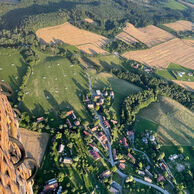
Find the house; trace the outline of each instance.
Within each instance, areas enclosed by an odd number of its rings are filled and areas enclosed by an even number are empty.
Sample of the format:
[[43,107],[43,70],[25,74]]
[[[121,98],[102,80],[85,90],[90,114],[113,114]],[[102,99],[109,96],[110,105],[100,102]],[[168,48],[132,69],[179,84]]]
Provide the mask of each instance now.
[[52,178],[54,179],[51,179],[45,182],[46,185],[52,184],[57,182],[56,178]]
[[178,155],[176,154],[172,154],[174,155],[170,155],[169,158],[171,161],[172,161],[178,158]]
[[71,115],[73,117],[71,118],[75,120],[76,118],[75,114],[74,113],[73,111]]
[[83,130],[84,135],[88,136],[92,135],[90,133],[84,130],[84,132]]
[[147,182],[152,183],[152,180],[148,177],[144,177],[144,180]]
[[125,163],[126,160],[122,159],[118,162],[123,163]]
[[75,112],[72,110],[70,112],[69,110],[66,114],[66,116],[69,116],[73,113]]
[[114,147],[113,152],[113,156],[116,161],[118,158],[117,154],[116,153],[116,149]]
[[164,170],[168,169],[167,168],[165,164],[163,163],[159,163],[160,168]]
[[106,97],[108,96],[108,92],[106,90],[104,93],[105,98]]
[[111,119],[111,122],[115,125],[119,122],[116,121]]
[[45,185],[43,189],[43,193],[44,193],[55,190],[58,186],[58,182],[56,182],[52,184]]
[[187,75],[191,77],[192,75],[193,77],[193,73],[189,72]]
[[93,132],[97,130],[98,128],[98,126],[96,126],[92,128],[91,131]]
[[145,136],[144,138],[143,136],[142,141],[147,144],[148,142],[147,138]]
[[108,149],[107,142],[108,141],[107,138],[103,132],[99,132],[97,136],[96,134],[96,137],[101,144],[102,144],[105,149]]
[[165,181],[165,178],[160,174],[158,174],[157,182]]
[[89,99],[87,95],[84,100],[85,102],[89,102]]
[[114,194],[118,194],[119,192],[119,190],[111,186],[109,190],[110,192]]
[[67,126],[71,129],[72,127],[72,125],[69,119],[66,119]]
[[96,90],[96,93],[99,97],[101,95],[101,91],[100,90]]
[[100,155],[98,154],[99,153],[93,150],[90,150],[89,152],[91,156],[94,160],[98,160],[100,157]]
[[132,131],[127,131],[127,136],[131,136],[134,135],[134,131],[130,130]]
[[136,162],[136,160],[129,152],[127,156],[133,161]]
[[124,137],[123,140],[123,145],[126,147],[128,147],[127,139]]
[[114,97],[114,92],[112,91],[111,90],[110,95],[113,99]]
[[36,119],[37,123],[44,121],[44,117],[40,117]]
[[66,157],[64,157],[62,162],[66,164],[72,164],[73,162],[74,161],[70,158]]
[[180,71],[178,74],[179,77],[182,77],[182,73]]
[[102,179],[110,177],[111,173],[109,170],[105,170],[100,176],[100,179]]
[[65,146],[62,144],[60,144],[59,147],[58,151],[59,153],[63,152]]
[[145,174],[145,172],[143,171],[138,170],[138,174],[142,176],[146,175]]
[[80,121],[76,120],[78,121],[74,121],[74,125],[77,126],[81,125],[80,124]]
[[149,73],[153,70],[146,68],[145,68],[144,71],[148,73]]
[[87,104],[87,107],[90,109],[94,109],[94,104],[90,103],[92,104]]
[[125,164],[124,163],[120,163],[119,166],[120,169],[123,170],[125,169]]
[[93,97],[95,98],[93,99],[97,100],[101,98],[101,96],[99,95],[97,95]]
[[110,125],[108,121],[107,120],[103,121],[103,122],[106,128],[110,128]]
[[155,142],[155,137],[152,135],[151,134],[149,139],[151,139],[149,140],[153,142],[154,140]]

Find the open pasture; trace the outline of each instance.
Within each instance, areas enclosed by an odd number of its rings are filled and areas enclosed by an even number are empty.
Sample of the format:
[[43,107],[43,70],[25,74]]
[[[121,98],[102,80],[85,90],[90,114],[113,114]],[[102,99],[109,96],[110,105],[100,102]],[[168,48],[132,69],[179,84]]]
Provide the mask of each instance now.
[[178,21],[166,24],[162,24],[164,25],[176,31],[176,32],[185,31],[190,31],[194,30],[194,24],[192,22],[184,20],[178,20]]
[[85,73],[81,67],[77,65],[72,65],[68,59],[64,57],[59,57],[51,56],[44,54],[40,54],[41,59],[39,63],[33,67],[33,73],[28,81],[26,86],[24,99],[22,108],[30,113],[30,112],[37,116],[41,116],[43,112],[48,110],[52,110],[57,113],[60,110],[64,110],[73,109],[83,118],[87,117],[85,107],[82,102],[82,92],[88,88],[88,82],[87,77]]
[[[48,43],[61,41],[68,44],[73,45],[79,48],[85,52],[89,54],[91,54],[93,50],[98,53],[102,53],[102,51],[101,47],[107,43],[108,39],[107,38],[97,34],[84,30],[78,28],[74,26],[67,22],[63,24],[51,27],[42,28],[37,31],[36,35],[45,42]],[[106,51],[103,52],[106,53]]]
[[139,116],[140,116],[147,119],[159,124],[158,130],[157,130],[159,142],[163,145],[172,145],[193,146],[194,144],[194,113],[189,110],[177,102],[169,98],[165,97],[160,97],[158,102],[151,104],[148,108],[141,110]]
[[41,133],[29,131],[29,130],[21,128],[20,131],[22,142],[25,148],[28,157],[29,156],[33,156],[35,159],[38,165],[40,165],[44,155],[47,145],[49,138],[49,134],[45,133]]
[[125,42],[126,43],[132,43],[140,41],[147,45],[149,47],[165,42],[175,37],[171,34],[155,26],[151,25],[141,28],[137,28],[133,25],[131,23],[127,23],[126,26],[120,34],[115,37]]
[[124,53],[122,56],[128,59],[130,59],[138,61],[144,64],[153,68],[167,68],[170,63],[175,63],[187,68],[194,69],[194,57],[193,52],[194,54],[194,48],[191,44],[191,40],[187,41],[176,38],[156,46],[149,49],[136,51],[132,51]]

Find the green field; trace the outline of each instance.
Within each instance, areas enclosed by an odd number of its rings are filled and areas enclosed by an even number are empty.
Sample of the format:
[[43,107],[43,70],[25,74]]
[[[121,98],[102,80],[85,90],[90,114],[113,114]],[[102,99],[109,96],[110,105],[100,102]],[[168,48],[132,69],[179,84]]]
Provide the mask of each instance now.
[[23,109],[33,113],[35,115],[39,115],[43,113],[43,111],[49,110],[51,109],[55,111],[66,109],[73,109],[83,118],[87,117],[84,105],[82,103],[82,92],[88,88],[88,81],[85,73],[80,66],[76,65],[72,65],[67,58],[63,57],[51,56],[45,54],[39,53],[40,58],[40,62],[36,65],[35,65],[33,69],[33,73],[28,81],[25,91],[24,103],[23,104]]
[[0,80],[4,80],[5,83],[9,84],[14,91],[17,90],[20,85],[22,81],[22,78],[25,73],[27,68],[26,67],[24,63],[23,57],[20,55],[20,51],[15,49],[7,48],[0,48],[0,70]]
[[151,131],[155,131],[156,132],[158,128],[159,125],[158,124],[154,122],[141,117],[140,117],[136,119],[136,122],[134,127],[136,132],[141,132],[139,133],[144,132],[145,132],[145,130]]
[[187,9],[185,8],[187,7],[182,4],[174,0],[166,0],[168,1],[164,1],[162,2],[161,0],[161,3],[164,7],[172,9],[181,10]]
[[159,102],[153,103],[147,108],[142,110],[139,115],[147,119],[159,124],[158,130],[157,130],[159,142],[163,145],[172,145],[193,146],[194,144],[194,113],[189,110],[177,102],[169,98],[165,97],[159,97]]
[[[189,69],[173,63],[170,63],[168,67],[166,68],[168,69],[161,70],[157,69],[155,73],[160,76],[168,80],[176,80],[185,81],[189,81],[193,82],[194,80],[194,76],[191,76],[191,77],[187,75],[189,72],[194,73],[194,70]],[[186,73],[181,76],[183,77],[181,77],[177,74],[180,72],[184,72]]]

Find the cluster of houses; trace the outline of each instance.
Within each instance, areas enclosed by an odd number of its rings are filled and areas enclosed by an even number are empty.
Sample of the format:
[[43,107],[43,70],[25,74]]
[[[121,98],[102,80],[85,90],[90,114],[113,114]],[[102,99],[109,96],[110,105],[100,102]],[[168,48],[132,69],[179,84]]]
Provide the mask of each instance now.
[[101,132],[97,133],[96,137],[98,140],[107,151],[108,149],[108,143],[107,145],[108,141],[108,140],[105,134],[103,133],[105,132],[99,131]]
[[62,152],[64,152],[64,150],[65,146],[62,144],[60,144],[58,148],[58,153],[61,153],[59,154],[63,153],[63,155],[59,158],[59,162],[61,163],[68,164],[72,164],[73,162],[72,158],[66,157],[67,154]]
[[173,161],[179,158],[182,160],[184,159],[184,156],[181,154],[173,154],[169,156],[169,160]]
[[45,186],[44,184],[43,189],[41,193],[42,194],[44,194],[50,192],[60,194],[62,192],[62,188],[63,187],[59,186],[57,179],[56,181],[56,178],[52,178],[54,179],[51,179],[45,182]]
[[109,95],[111,98],[112,99],[114,99],[114,93],[113,91],[107,92],[109,91],[105,91],[104,93],[99,90],[96,90],[94,95],[93,96],[93,100],[90,100],[88,96],[85,97],[85,100],[84,100],[87,105],[88,108],[90,109],[94,109],[95,106],[100,106],[104,104],[105,100],[105,97],[106,99]]
[[155,137],[152,133],[148,133],[148,131],[142,139],[143,143],[147,144],[149,139],[151,141],[149,142],[153,142],[151,143],[157,144],[156,141]]
[[[184,74],[185,76],[186,72],[178,72],[178,76],[181,77],[183,77]],[[191,77],[193,76],[193,73],[190,72],[188,73],[187,74],[190,78]]]
[[73,110],[72,110],[68,112],[67,111],[66,118],[66,123],[69,129],[73,128],[73,126],[79,126],[80,125],[80,121],[78,121],[76,116]]

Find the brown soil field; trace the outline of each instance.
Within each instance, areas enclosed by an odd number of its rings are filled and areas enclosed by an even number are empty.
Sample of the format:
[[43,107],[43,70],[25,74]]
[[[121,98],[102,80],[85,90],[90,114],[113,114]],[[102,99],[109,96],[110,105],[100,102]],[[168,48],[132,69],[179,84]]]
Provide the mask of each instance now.
[[177,21],[172,23],[164,24],[166,26],[176,31],[176,32],[185,31],[190,31],[194,30],[194,24],[192,22],[184,20],[179,20]]
[[158,130],[157,130],[159,142],[163,145],[174,145],[193,146],[194,144],[194,113],[179,103],[167,97],[159,97],[159,102],[153,103],[147,108],[146,108],[141,111],[140,112],[140,116],[147,119],[157,123],[159,124]]
[[33,132],[26,129],[20,128],[20,131],[22,142],[26,151],[27,156],[33,156],[35,159],[38,165],[40,165],[43,158],[44,154],[46,150],[47,145],[49,138],[49,134],[45,133],[43,133]]
[[89,18],[85,18],[84,20],[89,23],[94,23],[94,21],[93,20]]
[[189,91],[190,91],[194,92],[194,82],[182,81],[176,80],[174,80],[172,81],[179,85],[183,87]]
[[145,44],[149,47],[165,42],[175,37],[171,34],[153,25],[150,25],[146,27],[142,28],[137,28],[133,25],[129,23],[127,23],[126,26],[120,34],[115,37],[126,42],[127,44],[127,41],[131,42],[135,42],[139,41],[144,43]]
[[67,22],[66,23],[59,25],[51,27],[42,28],[37,31],[36,33],[37,37],[43,40],[44,42],[49,43],[54,42],[61,41],[68,44],[73,45],[77,47],[81,46],[82,49],[86,52],[90,54],[92,52],[89,50],[93,50],[96,52],[102,53],[102,51],[101,47],[106,44],[107,44],[108,40],[107,38],[97,34],[84,30],[78,28],[74,26]]
[[132,51],[124,53],[122,56],[128,59],[130,59],[138,61],[153,68],[167,68],[168,66],[171,62],[192,69],[194,69],[194,48],[192,44],[191,40],[187,41],[176,38],[156,46],[149,49],[144,50]]

